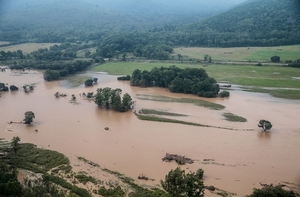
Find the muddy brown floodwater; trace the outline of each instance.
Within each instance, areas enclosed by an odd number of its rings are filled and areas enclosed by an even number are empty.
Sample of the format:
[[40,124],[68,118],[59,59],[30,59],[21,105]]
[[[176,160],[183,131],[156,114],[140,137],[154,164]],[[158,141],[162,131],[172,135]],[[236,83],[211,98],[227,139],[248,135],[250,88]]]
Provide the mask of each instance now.
[[[231,92],[230,99],[204,99],[226,106],[224,110],[217,111],[185,103],[158,102],[137,99],[136,94],[158,95],[179,98],[198,98],[192,95],[174,94],[160,88],[144,88],[132,87],[126,82],[118,82],[115,76],[93,73],[84,73],[80,75],[98,77],[98,85],[87,88],[80,86],[72,89],[67,79],[62,81],[44,82],[39,71],[15,72],[8,70],[4,73],[0,72],[0,82],[11,84],[21,87],[26,84],[37,83],[33,93],[26,94],[22,91],[2,93],[0,99],[0,138],[11,140],[13,136],[19,136],[22,142],[28,142],[36,144],[40,147],[56,150],[68,156],[72,162],[76,160],[76,156],[84,157],[97,163],[102,167],[121,172],[133,178],[143,174],[156,181],[147,184],[158,184],[164,177],[170,169],[177,167],[176,163],[166,163],[161,160],[167,153],[184,155],[197,161],[193,164],[180,166],[187,171],[196,171],[199,167],[205,170],[204,185],[212,185],[223,190],[234,193],[238,196],[244,196],[251,193],[253,188],[260,187],[259,183],[271,183],[284,182],[300,184],[300,127],[299,123],[300,113],[300,101],[279,99],[263,94],[245,92],[237,90]],[[131,95],[136,102],[136,109],[146,108],[184,114],[189,116],[179,118],[182,120],[222,127],[234,128],[235,130],[199,127],[167,123],[150,122],[138,120],[132,112],[120,113],[108,110],[99,109],[93,101],[89,101],[79,96],[80,92],[95,92],[98,87],[105,87],[120,88]],[[28,126],[20,124],[8,124],[9,121],[21,121],[24,117],[24,113],[29,110],[34,112],[36,117],[32,125]],[[244,123],[228,122],[221,117],[224,112],[229,112],[245,117],[248,121]],[[266,119],[274,123],[271,132],[263,132],[257,126],[259,119]],[[55,91],[68,94],[67,98],[54,98]],[[70,102],[71,94],[75,94],[77,98],[76,103]],[[215,195],[206,190],[206,197]],[[214,160],[206,163],[202,159],[210,159]],[[109,127],[108,132],[103,128]]]

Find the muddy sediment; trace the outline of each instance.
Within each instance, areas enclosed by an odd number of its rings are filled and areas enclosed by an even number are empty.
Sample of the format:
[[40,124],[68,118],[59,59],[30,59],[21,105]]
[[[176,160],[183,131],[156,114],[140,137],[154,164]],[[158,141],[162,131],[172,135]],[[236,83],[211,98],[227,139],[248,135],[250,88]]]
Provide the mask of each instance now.
[[[103,74],[87,73],[85,75],[99,78],[97,86],[87,88],[80,86],[68,85],[68,80],[49,82],[44,82],[41,73],[36,71],[28,71],[26,75],[21,72],[0,72],[0,82],[6,83],[20,87],[27,84],[36,83],[36,87],[31,93],[27,94],[20,89],[16,92],[2,92],[0,100],[0,137],[9,140],[14,136],[19,136],[22,142],[30,142],[42,147],[56,150],[63,153],[76,162],[78,156],[86,158],[98,164],[102,167],[117,171],[133,178],[143,174],[154,179],[153,184],[157,184],[169,170],[179,166],[174,162],[167,163],[160,160],[168,153],[175,153],[179,155],[187,155],[195,161],[193,164],[187,164],[180,167],[188,172],[201,168],[205,171],[204,176],[205,185],[212,185],[223,190],[235,193],[239,196],[244,196],[251,193],[254,187],[261,188],[260,183],[267,183],[286,182],[300,185],[300,142],[300,128],[298,122],[300,111],[300,102],[296,101],[274,98],[264,94],[252,93],[232,90],[230,98],[223,99],[217,98],[205,100],[226,106],[224,110],[216,111],[186,103],[157,102],[137,99],[135,94],[157,95],[178,98],[198,98],[192,95],[178,94],[173,94],[161,88],[141,88],[129,86],[127,82],[120,82],[113,76]],[[94,102],[78,95],[83,92],[94,92],[100,87],[122,88],[123,93],[129,93],[136,101],[136,110],[147,108],[188,115],[184,117],[175,117],[179,120],[233,128],[238,130],[228,130],[167,123],[152,122],[139,120],[132,112],[120,113],[108,110],[99,109]],[[7,124],[11,121],[23,121],[25,111],[33,111],[36,117],[32,125],[14,124]],[[234,113],[246,118],[248,122],[230,122],[223,119],[222,113]],[[263,132],[257,126],[259,119],[266,119],[272,122],[273,126],[270,132]],[[202,161],[207,158],[213,158],[215,163],[225,165],[215,165],[212,161],[205,165]],[[69,96],[57,98],[53,95],[57,92],[63,93]],[[72,93],[76,95],[76,102],[70,102]],[[215,196],[207,191],[206,196]],[[106,127],[110,130],[102,129]]]

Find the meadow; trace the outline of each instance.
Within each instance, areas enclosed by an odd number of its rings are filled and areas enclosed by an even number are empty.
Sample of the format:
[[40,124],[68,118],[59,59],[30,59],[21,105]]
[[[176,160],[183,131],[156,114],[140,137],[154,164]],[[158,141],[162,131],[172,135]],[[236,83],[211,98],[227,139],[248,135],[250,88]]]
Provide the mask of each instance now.
[[224,48],[200,48],[202,47],[176,48],[174,50],[174,54],[179,54],[183,55],[186,60],[190,58],[203,60],[205,54],[209,54],[208,55],[212,56],[213,61],[243,61],[266,62],[271,62],[270,58],[273,56],[281,56],[281,62],[286,62],[284,61],[290,60],[294,61],[300,58],[300,45],[290,45],[292,46],[287,46],[265,47],[246,47]]
[[210,64],[204,67],[200,64],[190,63],[192,64],[184,63],[178,63],[174,64],[170,63],[153,63],[141,62],[143,63],[135,62],[111,62],[95,66],[90,69],[91,71],[100,72],[108,72],[109,74],[122,75],[131,75],[135,69],[146,70],[150,71],[153,67],[167,67],[173,65],[175,65],[180,68],[184,68],[188,67],[195,68],[202,68],[206,70],[209,76],[215,78],[218,83],[225,83],[241,85],[243,89],[249,91],[267,93],[280,98],[296,99],[300,99],[300,69],[281,66],[266,66],[244,65],[225,65],[217,64],[219,65]]
[[56,44],[59,45],[59,43],[25,43],[23,44],[13,45],[5,47],[0,47],[0,51],[6,51],[4,52],[22,50],[24,54],[29,53],[30,53],[37,50],[41,48],[50,48],[48,47],[52,46]]

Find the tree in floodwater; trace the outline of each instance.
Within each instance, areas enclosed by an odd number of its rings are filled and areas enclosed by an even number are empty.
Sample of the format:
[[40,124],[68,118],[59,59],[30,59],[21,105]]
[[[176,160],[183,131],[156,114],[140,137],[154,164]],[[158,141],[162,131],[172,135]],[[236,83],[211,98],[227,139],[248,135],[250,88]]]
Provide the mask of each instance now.
[[263,131],[266,131],[271,129],[272,127],[271,121],[270,123],[268,120],[260,120],[258,126],[259,127],[263,128]]
[[33,122],[34,117],[35,119],[35,115],[32,111],[28,111],[26,112],[25,113],[25,118],[23,120],[25,125],[26,124],[31,124],[29,123]]
[[87,79],[84,84],[86,85],[84,86],[92,86],[94,81],[92,80],[94,79]]
[[15,85],[11,85],[10,88],[11,91],[17,91],[19,88],[16,86]]
[[107,109],[112,109],[121,112],[125,112],[132,108],[133,102],[131,96],[127,93],[124,94],[122,98],[121,97],[122,90],[117,88],[118,89],[112,89],[108,87],[104,88],[99,88],[98,87],[97,92],[95,95],[95,102],[99,107]]

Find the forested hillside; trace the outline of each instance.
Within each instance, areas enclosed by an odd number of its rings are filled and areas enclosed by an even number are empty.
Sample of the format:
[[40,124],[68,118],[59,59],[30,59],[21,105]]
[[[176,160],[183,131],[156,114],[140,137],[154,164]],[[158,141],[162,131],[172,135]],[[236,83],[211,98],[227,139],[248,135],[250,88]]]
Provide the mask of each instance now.
[[[115,0],[111,1],[105,0],[100,1],[92,0],[81,1],[79,0],[66,0],[62,1],[56,0],[47,1],[29,0],[0,0],[0,40],[14,41],[27,40],[42,42],[69,42],[101,39],[102,37],[116,33],[124,32],[147,31],[173,31],[182,25],[201,20],[212,16],[222,12],[234,5],[232,0],[230,4],[219,0],[211,2],[207,2],[203,0],[190,0],[186,1],[180,0],[172,1],[166,0],[162,1],[154,0],[145,1],[131,0]],[[234,0],[238,2],[243,0]]]
[[[233,9],[214,17],[194,24],[189,27],[191,34],[190,39],[194,45],[230,47],[245,46],[266,46],[283,45],[300,44],[300,0],[250,0]],[[204,34],[208,36],[201,39],[198,37]]]

